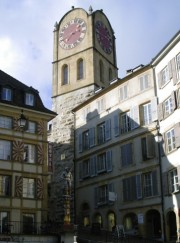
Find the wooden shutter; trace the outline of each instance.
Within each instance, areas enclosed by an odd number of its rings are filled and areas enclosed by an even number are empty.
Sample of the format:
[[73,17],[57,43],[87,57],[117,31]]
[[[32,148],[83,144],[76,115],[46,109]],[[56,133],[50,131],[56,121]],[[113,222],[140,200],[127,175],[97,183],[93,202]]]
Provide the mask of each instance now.
[[93,177],[97,175],[97,156],[95,155],[93,156],[91,156],[90,159],[90,173],[91,177]]
[[161,104],[158,104],[158,119],[159,121],[163,120],[164,116],[163,118],[163,103],[159,103]]
[[169,173],[166,172],[162,173],[162,177],[163,189],[164,196],[168,195],[169,193],[168,177],[168,174]]
[[157,171],[155,170],[153,171],[152,172],[152,176],[153,190],[153,196],[158,195],[158,188],[157,184],[158,186],[157,179]]
[[158,84],[160,90],[162,86],[162,71],[157,74],[158,80]]
[[137,105],[133,107],[130,109],[131,126],[131,130],[135,129],[135,128],[139,127],[140,123],[139,114],[139,106]]
[[146,144],[147,154],[147,158],[154,158],[154,153],[155,155],[154,151],[155,153],[154,148],[154,136],[152,134],[148,134],[147,136],[146,134]]
[[141,199],[142,197],[142,185],[141,174],[137,174],[139,175],[136,175],[136,197],[137,199]]
[[170,60],[171,64],[172,74],[173,82],[174,86],[177,82],[177,76],[176,63],[176,59],[175,56],[172,60],[171,58],[171,62]]
[[82,133],[80,133],[78,137],[79,147],[79,152],[82,152]]
[[174,128],[175,136],[175,142],[176,148],[180,147],[180,122],[176,124]]
[[179,189],[180,187],[180,166],[177,166],[177,171],[178,179]]
[[167,63],[169,64],[166,66],[168,66],[169,78],[170,80],[172,77],[172,70],[171,61]]
[[123,201],[127,201],[128,199],[128,178],[122,180],[123,188]]
[[180,107],[180,88],[176,90],[176,98],[177,106]]
[[15,197],[22,197],[23,189],[23,177],[21,176],[16,176],[15,179]]
[[38,199],[43,199],[44,197],[44,189],[43,182],[42,178],[37,178],[36,183],[36,195]]
[[106,166],[107,172],[113,171],[112,170],[112,151],[110,150],[106,152]]
[[119,121],[119,114],[115,114],[117,115],[114,115],[114,134],[115,136],[119,136],[120,134],[120,129],[119,124],[120,126]]
[[158,118],[157,105],[157,97],[154,97],[151,101],[151,109],[152,119],[153,123],[155,120],[156,122]]
[[23,161],[24,144],[24,143],[20,141],[13,141],[12,156],[13,160],[18,161]]
[[172,103],[172,107],[174,111],[176,108],[177,108],[175,95],[175,91],[172,91],[171,95]]
[[42,145],[38,145],[37,148],[37,154],[38,160],[38,164],[42,164],[40,165],[44,164],[44,150]]
[[106,140],[110,140],[111,138],[111,120],[109,119],[110,120],[106,120],[105,125],[105,134]]
[[93,147],[95,144],[95,127],[93,127],[89,129],[89,136],[90,138],[89,143],[90,147]]

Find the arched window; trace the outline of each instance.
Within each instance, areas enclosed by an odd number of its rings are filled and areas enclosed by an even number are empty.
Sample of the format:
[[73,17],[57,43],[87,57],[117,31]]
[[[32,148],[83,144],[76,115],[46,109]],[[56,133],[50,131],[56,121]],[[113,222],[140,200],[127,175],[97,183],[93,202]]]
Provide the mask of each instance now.
[[113,78],[112,77],[112,70],[113,69],[109,68],[109,80],[110,82]]
[[79,80],[84,78],[84,64],[83,59],[79,59],[77,63],[77,79]]
[[62,68],[62,85],[64,85],[68,84],[68,66],[66,63]]
[[100,60],[99,64],[100,74],[100,81],[103,82],[104,82],[104,66],[102,61]]

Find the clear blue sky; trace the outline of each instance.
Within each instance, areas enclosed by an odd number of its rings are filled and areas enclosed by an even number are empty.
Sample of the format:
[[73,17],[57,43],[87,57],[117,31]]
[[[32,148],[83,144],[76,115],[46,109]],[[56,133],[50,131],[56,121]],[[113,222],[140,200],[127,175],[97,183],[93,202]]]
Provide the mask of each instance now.
[[0,69],[6,72],[29,86],[32,86],[39,91],[44,104],[47,108],[51,109],[51,94],[52,72],[53,31],[55,22],[59,22],[63,15],[70,10],[72,6],[83,8],[88,11],[90,4],[94,10],[102,9],[109,19],[114,30],[116,38],[117,60],[119,71],[119,77],[125,76],[127,70],[135,67],[141,64],[148,64],[151,60],[167,43],[177,32],[180,28],[180,0],[52,0],[0,0]]

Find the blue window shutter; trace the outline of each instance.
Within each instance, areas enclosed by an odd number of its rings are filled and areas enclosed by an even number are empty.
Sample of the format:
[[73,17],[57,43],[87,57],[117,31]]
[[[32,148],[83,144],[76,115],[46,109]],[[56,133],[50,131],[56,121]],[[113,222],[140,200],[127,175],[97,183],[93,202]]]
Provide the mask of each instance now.
[[79,134],[78,138],[79,140],[79,152],[82,152],[82,134],[83,133]]
[[119,124],[120,126],[119,121],[119,114],[115,114],[117,115],[114,115],[114,134],[115,136],[119,136],[120,134],[120,129]]
[[97,156],[95,155],[93,156],[91,156],[90,159],[90,176],[93,177],[97,175]]
[[95,127],[93,127],[89,129],[89,133],[90,139],[89,143],[90,147],[93,147],[95,144]]
[[112,170],[112,151],[110,150],[106,152],[106,166],[107,172],[113,171]]
[[139,175],[136,175],[136,197],[137,199],[141,199],[142,197],[142,187],[141,174],[137,174]]
[[106,121],[105,124],[105,132],[106,140],[110,140],[111,138],[111,120],[110,119]]

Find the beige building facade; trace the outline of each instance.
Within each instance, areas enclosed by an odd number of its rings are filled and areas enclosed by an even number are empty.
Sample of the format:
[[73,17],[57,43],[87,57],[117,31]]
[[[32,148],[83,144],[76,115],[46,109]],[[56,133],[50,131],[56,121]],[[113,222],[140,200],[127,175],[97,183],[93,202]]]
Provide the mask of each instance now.
[[[0,70],[0,91],[0,107],[1,105],[0,114],[0,237],[10,241],[15,237],[20,241],[23,237],[25,240],[27,235],[41,235],[43,228],[46,224],[48,215],[48,197],[47,192],[48,170],[48,153],[47,130],[47,124],[51,119],[55,117],[55,113],[45,108],[40,98],[38,91],[31,87],[29,87]],[[24,127],[20,127],[18,121],[21,115],[23,119],[26,123]],[[45,243],[48,239],[44,239]]]

